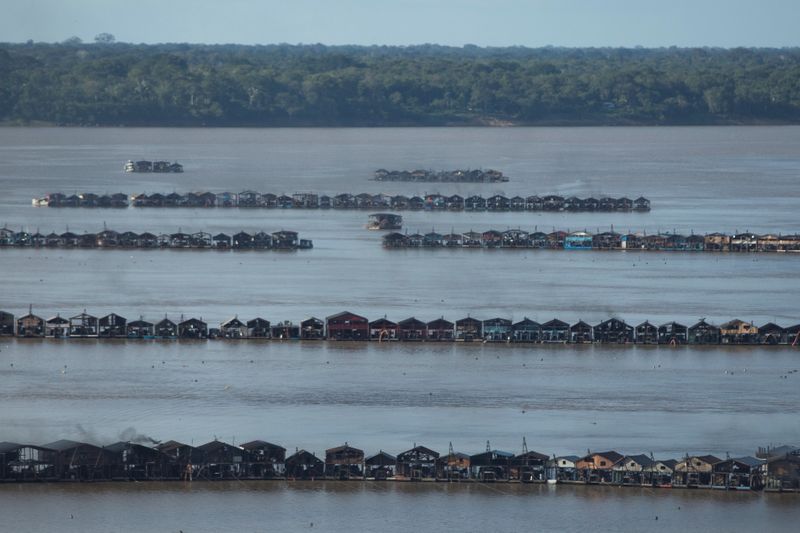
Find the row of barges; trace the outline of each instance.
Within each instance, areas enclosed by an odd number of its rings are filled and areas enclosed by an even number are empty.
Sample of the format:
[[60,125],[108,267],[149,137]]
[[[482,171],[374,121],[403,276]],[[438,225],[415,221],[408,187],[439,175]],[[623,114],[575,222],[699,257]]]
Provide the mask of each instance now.
[[137,161],[129,160],[124,164],[123,169],[126,172],[151,173],[182,173],[184,170],[182,165],[176,162],[171,163],[168,161],[157,161],[141,160]]
[[374,180],[381,181],[424,182],[455,182],[478,183],[487,183],[508,182],[509,178],[504,175],[503,172],[491,169],[484,170],[480,169],[454,170],[444,171],[424,170],[420,169],[414,170],[393,170],[379,169],[374,172]]
[[617,233],[613,228],[609,231],[594,233],[583,231],[570,232],[561,230],[548,233],[536,230],[530,232],[522,229],[492,230],[481,232],[450,233],[444,234],[433,231],[424,234],[418,233],[411,234],[394,232],[384,235],[382,242],[385,248],[394,249],[417,248],[478,248],[588,250],[628,250],[736,252],[800,252],[800,234],[786,235],[771,233],[761,235],[749,232],[728,234],[720,233],[699,234],[657,233],[649,235],[645,233]]
[[344,193],[332,195],[313,193],[296,193],[291,195],[243,191],[238,193],[226,192],[215,193],[208,192],[136,194],[129,197],[123,193],[109,194],[82,193],[76,194],[54,193],[31,200],[34,206],[47,207],[125,208],[129,206],[140,207],[236,208],[317,209],[369,209],[382,208],[400,210],[412,210],[490,212],[522,211],[569,212],[650,212],[650,200],[641,196],[633,200],[626,197],[614,198],[610,197],[592,198],[565,197],[557,195],[508,197],[500,194],[487,197],[476,195],[471,196],[431,194],[415,196],[361,193],[357,194]]
[[287,250],[310,249],[314,246],[310,239],[300,239],[297,232],[283,230],[270,233],[262,231],[251,233],[242,231],[232,235],[221,233],[214,235],[207,232],[183,232],[154,234],[149,232],[139,233],[128,231],[120,232],[108,229],[95,233],[86,232],[82,234],[67,231],[61,234],[20,231],[16,232],[7,228],[0,228],[0,247],[70,249],[74,248],[99,249],[196,249],[235,250]]
[[174,321],[165,316],[156,322],[146,321],[143,317],[130,321],[115,312],[99,318],[84,311],[72,317],[63,317],[59,314],[47,319],[35,315],[31,307],[26,315],[17,318],[11,313],[0,310],[0,336],[67,338],[196,339],[254,339],[407,342],[449,342],[540,343],[673,345],[799,345],[800,341],[800,324],[784,327],[771,322],[760,326],[738,319],[715,325],[702,319],[690,327],[673,321],[658,325],[645,321],[635,327],[618,318],[611,318],[593,326],[581,320],[573,324],[556,319],[542,323],[526,318],[516,322],[506,318],[480,320],[470,316],[451,322],[442,317],[428,322],[412,317],[396,322],[383,317],[374,321],[346,310],[323,319],[311,317],[298,323],[286,320],[275,323],[260,317],[244,321],[235,316],[222,322],[218,327],[212,327],[200,318],[184,318]]
[[655,459],[651,453],[626,455],[615,451],[590,452],[585,455],[549,455],[528,449],[524,438],[521,452],[517,454],[492,448],[488,441],[485,451],[474,454],[455,452],[451,443],[447,454],[419,445],[394,455],[381,450],[368,456],[360,449],[346,444],[325,450],[324,457],[300,448],[288,455],[285,447],[262,440],[254,440],[237,445],[215,439],[197,447],[173,440],[156,443],[121,441],[104,446],[69,440],[61,440],[41,445],[0,442],[0,482],[44,481],[144,481],[177,480],[190,481],[283,479],[288,480],[367,480],[474,482],[566,483],[671,488],[701,488],[735,490],[760,490],[796,492],[800,489],[800,450],[789,446],[781,453],[772,450],[752,456],[718,458],[713,455],[686,455],[680,459]]

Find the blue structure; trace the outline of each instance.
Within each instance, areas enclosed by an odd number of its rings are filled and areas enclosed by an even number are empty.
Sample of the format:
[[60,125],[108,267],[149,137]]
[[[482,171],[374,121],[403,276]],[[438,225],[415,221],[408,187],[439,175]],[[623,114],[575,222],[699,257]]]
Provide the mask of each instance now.
[[573,232],[566,236],[564,243],[564,250],[592,250],[593,237],[590,233],[583,231],[581,232]]

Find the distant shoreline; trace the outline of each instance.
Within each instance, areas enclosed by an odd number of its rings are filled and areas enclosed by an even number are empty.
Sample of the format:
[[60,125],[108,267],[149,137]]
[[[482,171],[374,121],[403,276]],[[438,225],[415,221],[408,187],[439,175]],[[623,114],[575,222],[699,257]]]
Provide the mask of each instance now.
[[464,128],[487,129],[512,128],[589,128],[606,127],[610,128],[643,127],[649,128],[656,127],[752,127],[775,126],[800,126],[800,121],[780,120],[721,121],[673,122],[668,123],[658,122],[642,122],[632,121],[624,122],[561,120],[531,122],[491,120],[481,121],[447,122],[370,123],[366,122],[330,123],[305,122],[264,124],[242,123],[209,124],[203,123],[168,122],[160,123],[89,124],[71,123],[55,123],[39,121],[28,123],[11,120],[0,121],[0,128],[84,128],[88,129],[125,128],[228,129],[363,129],[434,128],[439,129]]
[[177,127],[521,127],[800,124],[800,105],[794,95],[800,80],[800,48],[682,48],[636,49],[614,48],[459,48],[430,45],[399,47],[296,45],[247,46],[225,45],[94,43],[69,42],[61,43],[0,43],[0,119],[3,125],[146,126]]

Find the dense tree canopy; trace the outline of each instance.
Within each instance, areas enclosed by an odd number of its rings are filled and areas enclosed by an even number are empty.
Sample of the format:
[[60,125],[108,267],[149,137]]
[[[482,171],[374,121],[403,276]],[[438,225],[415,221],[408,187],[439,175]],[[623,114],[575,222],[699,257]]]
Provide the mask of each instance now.
[[800,49],[734,49],[490,48],[426,45],[413,47],[293,45],[254,46],[169,44],[139,45],[113,42],[113,36],[88,44],[73,39],[59,44],[0,44],[0,120],[7,124],[48,123],[78,125],[415,125],[481,124],[635,124],[800,123]]

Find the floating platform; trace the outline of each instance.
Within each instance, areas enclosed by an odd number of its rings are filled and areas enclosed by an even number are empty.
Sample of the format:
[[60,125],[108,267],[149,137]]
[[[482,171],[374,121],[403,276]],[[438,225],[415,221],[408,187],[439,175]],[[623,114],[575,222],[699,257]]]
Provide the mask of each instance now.
[[157,161],[141,160],[137,161],[129,160],[123,165],[123,170],[126,172],[151,173],[182,173],[184,170],[182,165],[176,162],[171,163],[167,161]]
[[377,181],[427,182],[447,182],[470,183],[491,183],[508,182],[509,178],[500,171],[488,169],[438,171],[430,170],[393,170],[379,169],[374,172],[373,179]]
[[676,233],[660,234],[629,233],[625,235],[612,230],[595,234],[585,231],[570,232],[564,231],[555,231],[548,233],[535,230],[531,232],[522,229],[494,230],[475,232],[441,234],[434,231],[424,234],[413,234],[391,233],[384,236],[382,242],[384,247],[390,249],[423,248],[506,249],[539,249],[581,251],[640,251],[727,252],[800,252],[800,234],[784,235],[773,233],[759,235],[752,233],[741,233],[727,234],[719,233],[682,235]]
[[147,437],[137,442],[123,441],[105,444],[81,442],[65,439],[43,444],[0,442],[0,482],[174,481],[179,480],[187,482],[236,480],[335,481],[359,482],[370,481],[403,482],[566,484],[651,488],[680,488],[758,491],[797,491],[799,455],[775,456],[763,459],[750,456],[722,459],[713,455],[688,456],[678,459],[655,459],[652,455],[619,453],[612,450],[576,455],[557,456],[529,450],[524,438],[520,454],[493,449],[488,442],[485,450],[469,454],[454,451],[452,444],[446,453],[417,445],[396,455],[381,451],[371,455],[347,443],[325,450],[318,458],[314,452],[296,448],[294,453],[287,453],[287,448],[264,440],[255,440],[239,444],[215,440],[196,446],[173,440],[163,442]]
[[17,318],[10,312],[0,311],[0,336],[70,338],[163,339],[299,340],[395,342],[436,342],[519,344],[597,344],[677,347],[683,345],[800,346],[800,323],[786,327],[771,322],[759,326],[752,322],[734,319],[717,326],[702,319],[690,326],[673,321],[658,325],[645,321],[633,326],[618,318],[611,318],[593,325],[580,320],[572,324],[555,318],[541,323],[526,317],[515,322],[511,319],[499,317],[483,320],[468,316],[452,322],[441,317],[427,322],[411,317],[396,322],[384,317],[372,320],[348,311],[331,315],[324,320],[312,317],[297,323],[287,320],[275,322],[259,317],[241,321],[236,315],[215,327],[200,318],[181,319],[174,322],[165,317],[152,322],[140,317],[130,322],[124,317],[115,313],[100,317],[84,312],[69,318],[62,317],[60,313],[46,320],[37,316],[30,307],[26,315]]
[[418,210],[460,212],[647,212],[651,209],[650,200],[642,196],[635,199],[624,197],[581,198],[573,196],[567,197],[556,195],[539,196],[535,195],[509,197],[501,194],[486,197],[479,195],[465,197],[458,195],[429,194],[416,196],[362,193],[358,194],[343,193],[332,195],[314,193],[276,194],[251,191],[214,193],[207,192],[135,194],[128,197],[123,193],[98,195],[93,193],[70,194],[52,193],[32,200],[33,206],[46,207],[126,207],[130,204],[136,207],[163,208],[256,208],[279,209],[331,209],[350,210],[367,209]]
[[43,234],[39,232],[31,233],[24,231],[15,232],[6,228],[0,228],[0,248],[91,249],[179,249],[202,250],[297,250],[313,248],[313,242],[308,239],[300,239],[297,232],[284,230],[270,233],[262,231],[251,233],[242,231],[232,235],[221,233],[214,235],[203,231],[190,233],[183,232],[154,234],[149,232],[139,233],[128,231],[121,232],[105,229],[101,232],[79,234],[71,232]]

